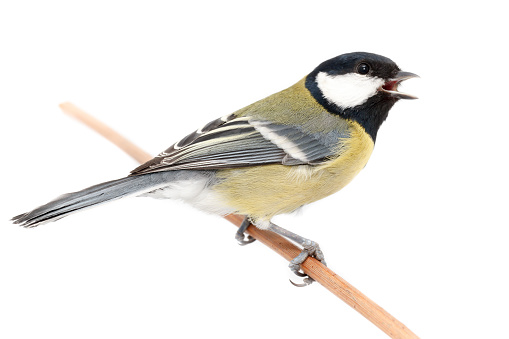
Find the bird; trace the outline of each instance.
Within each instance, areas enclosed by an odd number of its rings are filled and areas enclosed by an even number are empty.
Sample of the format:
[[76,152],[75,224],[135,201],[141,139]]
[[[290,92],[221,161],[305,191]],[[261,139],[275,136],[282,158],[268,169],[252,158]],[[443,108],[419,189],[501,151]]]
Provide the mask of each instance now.
[[255,240],[244,233],[249,225],[274,232],[303,246],[301,253],[289,263],[289,267],[296,274],[306,278],[304,285],[310,284],[313,280],[300,271],[300,266],[309,255],[325,263],[324,255],[317,242],[302,237],[271,222],[274,216],[295,211],[303,206],[328,196],[342,189],[365,167],[372,153],[379,129],[394,104],[401,99],[416,99],[415,96],[398,91],[401,81],[418,77],[415,73],[402,71],[390,58],[367,52],[354,52],[340,55],[323,62],[294,85],[245,107],[210,122],[185,137],[147,162],[134,169],[126,177],[98,184],[77,192],[65,194],[29,212],[15,216],[11,222],[27,228],[35,227],[97,205],[131,196],[182,200],[203,211],[219,215],[238,214],[246,216],[235,237],[242,246]]

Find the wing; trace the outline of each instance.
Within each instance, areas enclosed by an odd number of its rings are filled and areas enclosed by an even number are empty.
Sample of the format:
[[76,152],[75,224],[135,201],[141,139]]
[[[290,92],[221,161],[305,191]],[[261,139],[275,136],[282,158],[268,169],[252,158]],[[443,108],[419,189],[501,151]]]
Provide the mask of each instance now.
[[190,134],[151,160],[133,170],[130,175],[135,175],[168,170],[195,169],[216,169],[242,167],[266,164],[300,165],[304,164],[315,165],[325,161],[333,155],[338,145],[338,138],[329,136],[323,138],[316,134],[310,134],[303,131],[297,126],[276,124],[266,121],[253,119],[248,117],[238,117],[233,114],[213,121],[196,131]]

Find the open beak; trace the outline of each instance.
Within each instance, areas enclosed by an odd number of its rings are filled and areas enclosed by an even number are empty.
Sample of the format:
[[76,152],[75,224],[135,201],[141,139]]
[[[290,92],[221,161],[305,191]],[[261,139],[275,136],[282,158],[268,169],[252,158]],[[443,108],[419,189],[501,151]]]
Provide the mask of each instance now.
[[402,99],[417,99],[417,97],[415,96],[404,93],[398,91],[398,86],[402,81],[413,78],[418,78],[419,76],[415,74],[408,72],[401,71],[396,74],[396,77],[388,80],[380,89],[382,91],[386,93],[395,98]]

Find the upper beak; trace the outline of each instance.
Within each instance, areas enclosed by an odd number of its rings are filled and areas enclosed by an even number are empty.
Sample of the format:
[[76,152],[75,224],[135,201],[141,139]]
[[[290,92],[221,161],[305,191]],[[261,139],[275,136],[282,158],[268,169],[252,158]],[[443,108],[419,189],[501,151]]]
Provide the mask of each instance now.
[[389,94],[391,96],[400,99],[417,99],[417,97],[412,95],[400,92],[397,91],[399,85],[402,81],[413,78],[418,78],[419,76],[413,73],[401,71],[399,71],[394,78],[388,80],[381,88],[382,91]]

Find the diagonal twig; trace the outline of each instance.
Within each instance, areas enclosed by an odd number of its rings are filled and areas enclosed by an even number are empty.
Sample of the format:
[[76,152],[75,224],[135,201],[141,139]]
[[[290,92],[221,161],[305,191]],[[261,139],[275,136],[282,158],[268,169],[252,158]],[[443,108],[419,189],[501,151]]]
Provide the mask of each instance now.
[[[418,337],[404,325],[346,281],[316,259],[309,257],[300,265],[304,272],[354,309],[392,338],[405,339]],[[70,103],[64,103],[59,106],[65,113],[79,120],[89,127],[97,132],[116,145],[140,163],[149,161],[152,157],[115,131],[106,125],[77,107]],[[251,226],[247,229],[247,233],[282,256],[289,261],[298,255],[301,250],[291,242],[273,232],[261,230]],[[231,214],[224,218],[239,227],[245,217]]]

